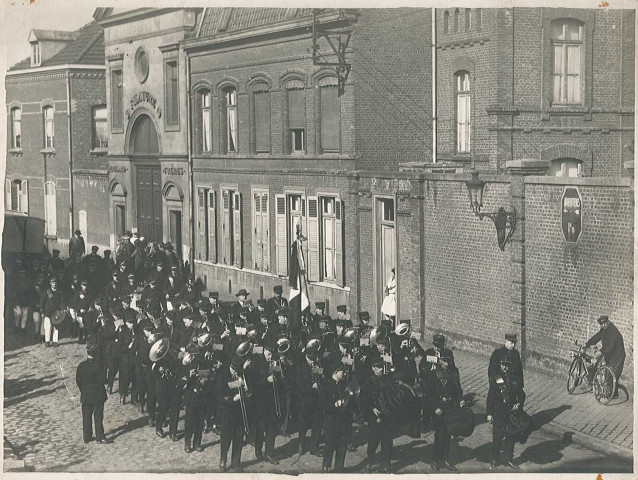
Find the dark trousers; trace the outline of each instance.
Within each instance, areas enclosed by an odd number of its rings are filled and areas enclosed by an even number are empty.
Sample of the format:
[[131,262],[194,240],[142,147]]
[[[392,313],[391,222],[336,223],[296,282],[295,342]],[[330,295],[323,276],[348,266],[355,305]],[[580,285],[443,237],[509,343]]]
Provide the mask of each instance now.
[[149,418],[153,424],[155,424],[157,408],[156,409],[157,401],[157,397],[155,393],[153,382],[149,382],[148,386],[147,399],[147,409],[149,416]]
[[492,458],[498,461],[501,453],[501,447],[503,452],[504,461],[512,461],[514,448],[515,438],[512,436],[507,436],[503,430],[504,426],[503,420],[494,419],[493,427],[492,454]]
[[214,389],[209,396],[208,401],[206,415],[206,421],[209,429],[213,425],[215,425],[215,419],[217,412],[216,397]]
[[119,357],[115,357],[107,353],[106,357],[107,379],[108,387],[112,389],[115,377],[119,369],[120,359]]
[[104,403],[94,404],[87,404],[83,403],[82,406],[83,428],[83,438],[85,442],[91,441],[92,433],[92,424],[95,423],[96,440],[101,440],[105,438],[103,424]]
[[150,367],[144,365],[140,363],[135,363],[135,377],[134,388],[132,394],[132,401],[140,402],[138,403],[142,406],[147,394],[150,377]]
[[173,392],[174,393],[170,396],[169,417],[169,435],[176,435],[177,433],[180,412],[183,394],[183,390],[180,389]]
[[119,376],[119,387],[118,387],[120,395],[128,395],[131,384],[134,380],[135,376],[135,366],[133,362],[134,360],[132,356],[128,355],[122,355],[120,359],[119,368],[120,375]]
[[335,454],[335,460],[334,473],[344,472],[343,471],[348,440],[348,431],[325,430],[325,435],[326,441],[323,459],[323,467],[330,468],[332,464],[333,454]]
[[375,417],[368,422],[368,440],[367,451],[368,463],[371,464],[375,463],[376,450],[381,443],[380,461],[381,466],[386,467],[390,466],[392,448],[393,444],[393,436],[390,424],[386,426],[383,422],[377,423]]
[[311,450],[315,450],[319,448],[322,424],[322,410],[314,403],[309,404],[302,404],[299,410],[299,416],[298,420],[299,424],[299,440],[301,445],[303,445],[308,430],[311,429]]
[[434,460],[439,461],[447,461],[449,457],[450,444],[451,440],[451,436],[443,419],[442,416],[438,416],[432,419],[435,433],[434,440]]
[[165,422],[169,414],[171,400],[170,396],[166,394],[156,396],[158,406],[156,410],[155,421],[156,431],[159,431],[163,429],[164,422]]
[[97,363],[99,371],[101,372],[104,379],[107,379],[107,369],[106,360],[105,347],[98,347]]
[[261,452],[265,441],[265,454],[268,456],[274,456],[274,450],[275,440],[279,429],[280,421],[276,416],[274,412],[267,412],[267,413],[256,418],[255,425],[255,437],[254,441],[255,447],[255,452]]
[[201,444],[204,422],[207,410],[207,405],[192,405],[194,406],[186,405],[185,422],[185,445],[195,448],[199,447]]
[[241,423],[235,424],[229,422],[225,422],[221,427],[221,460],[226,461],[229,448],[230,448],[232,442],[231,462],[230,467],[239,466],[241,461],[241,454],[243,446],[244,428]]

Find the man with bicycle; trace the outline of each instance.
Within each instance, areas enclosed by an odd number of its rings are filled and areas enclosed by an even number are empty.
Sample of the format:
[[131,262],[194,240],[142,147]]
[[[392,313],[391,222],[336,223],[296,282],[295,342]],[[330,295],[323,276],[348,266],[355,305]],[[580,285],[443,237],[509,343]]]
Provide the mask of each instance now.
[[616,387],[612,398],[618,398],[618,383],[624,367],[625,355],[624,343],[622,335],[614,324],[610,322],[607,315],[602,315],[597,320],[601,329],[586,342],[585,346],[589,347],[601,342],[602,346],[600,351],[601,355],[598,359],[594,369],[591,372],[592,377],[589,381],[593,381],[593,376],[599,367],[602,360],[611,368],[616,378]]

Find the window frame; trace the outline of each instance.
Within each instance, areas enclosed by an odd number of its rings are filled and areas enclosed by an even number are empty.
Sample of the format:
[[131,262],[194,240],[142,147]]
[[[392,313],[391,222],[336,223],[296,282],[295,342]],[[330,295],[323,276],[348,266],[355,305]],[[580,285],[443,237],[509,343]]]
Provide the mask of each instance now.
[[[268,155],[272,153],[273,146],[272,141],[272,99],[271,92],[272,90],[270,82],[263,78],[259,77],[250,81],[249,87],[250,109],[251,153],[257,154]],[[257,95],[267,95],[268,116],[267,132],[262,133],[267,133],[268,143],[268,149],[258,148],[259,129],[264,127],[258,123],[257,112]]]
[[[283,96],[285,102],[284,107],[284,155],[303,155],[307,153],[308,149],[307,137],[308,125],[308,121],[306,80],[295,75],[283,81],[283,89],[285,93]],[[290,91],[299,91],[303,92],[303,128],[291,128],[290,115],[291,110]],[[295,149],[295,134],[300,132],[301,130],[301,143],[300,148]]]
[[[336,237],[339,233],[337,229],[336,207],[337,197],[324,195],[318,197],[320,208],[319,207],[320,217],[320,244],[321,280],[332,283],[337,281],[336,248],[337,241]],[[326,252],[328,249],[327,244],[326,225],[326,221],[332,222],[332,245],[331,249],[332,269],[332,277],[327,274],[327,257]],[[332,212],[325,213],[324,208],[324,200],[330,200],[332,204]]]
[[[238,90],[237,86],[233,84],[225,85],[220,89],[221,93],[221,98],[223,125],[220,125],[223,129],[221,137],[223,140],[223,154],[235,154],[239,153],[239,141],[238,137],[239,133],[239,126],[238,117],[239,113],[238,106]],[[234,149],[230,148],[231,144],[233,127],[234,127],[235,136],[234,137]],[[234,93],[234,103],[229,103],[229,99],[233,99],[232,93]],[[231,112],[234,112],[234,119],[231,119]]]
[[[44,144],[43,148],[49,150],[53,150],[55,147],[55,110],[53,105],[45,105],[42,109],[44,128],[43,135]],[[50,127],[50,143],[49,140],[49,125]],[[51,113],[50,118],[48,115],[49,111]]]
[[[583,161],[579,159],[575,158],[559,158],[551,161],[550,172],[550,176],[554,176],[564,178],[577,178],[583,176]],[[576,175],[569,175],[569,163],[572,167],[576,166]],[[555,165],[560,165],[560,169],[555,168]]]
[[[123,69],[121,65],[115,66],[110,69],[110,108],[110,128],[112,133],[123,133],[124,129],[124,120],[123,87]],[[119,76],[119,81],[116,86],[115,81]]]
[[[271,226],[270,209],[270,193],[268,187],[253,187],[251,190],[251,206],[252,228],[252,268],[255,270],[270,273],[272,269],[270,250],[270,230]],[[258,243],[262,245],[261,264],[259,264],[257,251]],[[256,208],[256,198],[259,197],[260,206],[258,212]],[[265,224],[267,228],[265,234],[263,228]],[[265,196],[265,201],[266,211],[263,210]],[[262,235],[259,237],[258,232]]]
[[[57,187],[54,181],[49,180],[49,181],[44,182],[44,194],[45,216],[45,228],[46,236],[51,237],[57,237]],[[52,188],[52,193],[47,193],[51,191],[47,187]]]
[[[103,151],[108,150],[109,137],[108,126],[108,109],[107,105],[102,104],[91,107],[92,129],[92,150],[96,151],[103,150]],[[99,140],[98,129],[98,121],[100,124],[104,124],[105,145],[101,145]],[[104,117],[97,119],[97,113],[100,109],[104,111]]]
[[[316,121],[316,149],[318,154],[335,155],[341,154],[343,146],[342,141],[342,104],[338,89],[338,79],[332,74],[325,74],[320,77],[316,77],[316,102],[315,109],[317,118]],[[324,103],[324,94],[328,91],[335,93],[338,105],[336,118],[326,118],[325,112],[323,108]],[[338,129],[336,143],[338,144],[337,148],[327,148],[324,144],[324,127],[332,123],[337,123]],[[325,137],[329,137],[327,132]]]
[[[17,150],[21,150],[22,148],[21,123],[21,107],[17,106],[10,109],[10,113],[11,143],[11,148]],[[16,119],[16,112],[19,112],[19,116],[20,118]],[[16,137],[16,130],[19,130],[19,133]],[[16,125],[19,127],[16,129]]]
[[[468,154],[472,152],[471,144],[472,134],[472,78],[470,72],[466,70],[459,70],[454,74],[455,86],[455,153],[462,154]],[[460,98],[467,99],[466,105],[465,122],[461,123],[460,118]],[[464,140],[465,148],[461,148],[461,125],[465,126],[465,136]],[[467,79],[467,89],[465,89],[465,79]]]
[[[164,103],[165,101],[164,115],[165,131],[171,131],[180,130],[180,121],[179,66],[178,56],[164,59]],[[174,79],[170,78],[170,86],[168,79],[169,67],[174,73]]]
[[[212,153],[213,149],[213,138],[212,134],[213,130],[212,105],[212,92],[206,88],[202,88],[198,91],[201,101],[199,106],[201,115],[201,135],[200,144],[201,153]],[[208,124],[206,125],[205,117],[208,117]],[[207,148],[205,148],[205,144],[207,144]]]
[[40,44],[37,40],[36,42],[31,42],[32,49],[31,56],[31,66],[40,66],[41,64],[41,49]]
[[[581,20],[573,18],[558,18],[551,21],[549,27],[551,39],[550,40],[551,69],[550,78],[551,104],[559,106],[576,106],[583,105],[583,63],[585,39],[585,25]],[[553,31],[555,25],[561,25],[562,36],[566,36],[565,33],[570,25],[578,27],[579,33],[579,38],[575,40],[555,38]],[[578,74],[572,74],[568,73],[569,57],[568,52],[571,47],[578,47]],[[568,97],[569,90],[568,86],[570,76],[577,79],[578,100],[571,101]],[[556,50],[560,45],[561,51],[561,73],[556,74]],[[556,77],[560,77],[560,97],[557,101],[555,97],[555,83]]]

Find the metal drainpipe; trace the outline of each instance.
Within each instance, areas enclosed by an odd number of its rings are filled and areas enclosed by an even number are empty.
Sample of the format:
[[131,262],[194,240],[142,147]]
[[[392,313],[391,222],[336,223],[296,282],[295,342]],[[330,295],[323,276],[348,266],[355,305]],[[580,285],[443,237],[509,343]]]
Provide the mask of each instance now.
[[[73,235],[74,227],[74,203],[73,170],[72,132],[71,109],[71,96],[70,73],[67,71],[66,81],[67,85],[67,109],[68,131],[69,166],[69,176],[70,208],[69,212],[70,222],[70,230],[69,239]],[[81,232],[86,236],[88,232]],[[88,237],[86,241],[88,242]]]
[[432,121],[432,156],[433,154],[432,162],[433,164],[437,163],[437,84],[437,65],[436,42],[436,8],[432,8],[431,30],[432,42]]
[[186,120],[187,124],[187,144],[190,197],[189,221],[191,245],[190,244],[189,261],[191,268],[191,272],[194,273],[195,227],[194,228],[195,208],[195,198],[193,172],[193,164],[191,140],[191,94],[190,63],[190,58],[187,51],[185,52],[186,58],[186,89],[187,99],[186,103],[187,107],[187,116]]

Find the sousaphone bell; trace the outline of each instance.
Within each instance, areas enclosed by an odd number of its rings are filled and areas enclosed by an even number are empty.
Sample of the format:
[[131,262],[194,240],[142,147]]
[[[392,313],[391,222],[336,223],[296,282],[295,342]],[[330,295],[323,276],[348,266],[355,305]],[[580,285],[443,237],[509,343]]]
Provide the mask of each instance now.
[[161,338],[154,343],[151,348],[149,354],[149,359],[153,362],[157,362],[164,359],[174,363],[178,361],[173,351],[170,350],[170,340],[167,338]]

